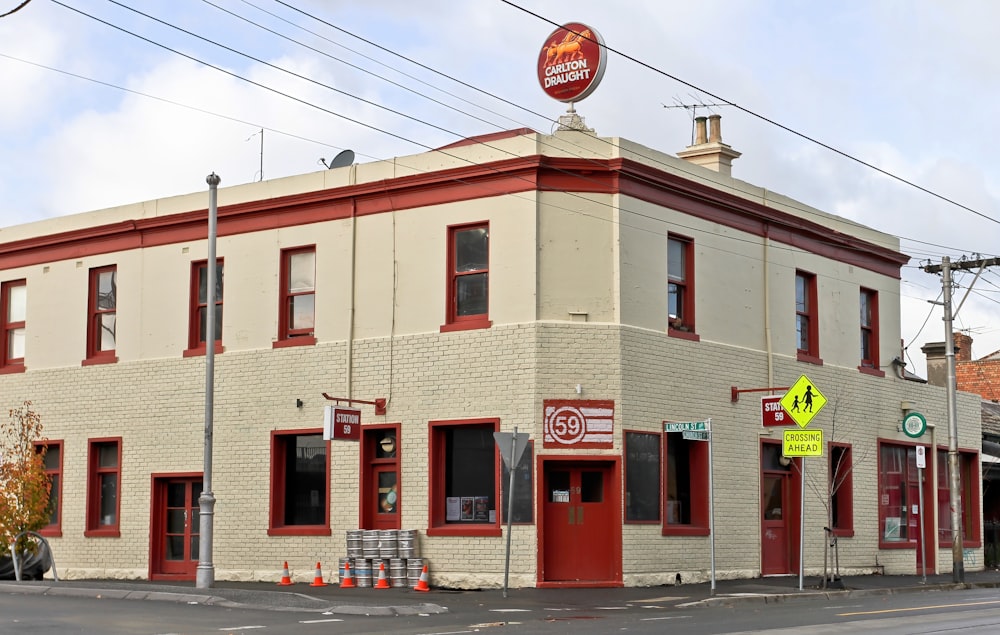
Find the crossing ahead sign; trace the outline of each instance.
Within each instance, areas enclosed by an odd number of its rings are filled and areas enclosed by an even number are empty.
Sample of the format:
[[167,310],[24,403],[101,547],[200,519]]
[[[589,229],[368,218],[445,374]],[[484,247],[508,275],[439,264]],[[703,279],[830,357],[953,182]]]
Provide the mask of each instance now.
[[827,399],[806,376],[802,375],[789,389],[781,399],[780,403],[784,410],[795,422],[801,428],[806,428],[813,418],[827,404]]

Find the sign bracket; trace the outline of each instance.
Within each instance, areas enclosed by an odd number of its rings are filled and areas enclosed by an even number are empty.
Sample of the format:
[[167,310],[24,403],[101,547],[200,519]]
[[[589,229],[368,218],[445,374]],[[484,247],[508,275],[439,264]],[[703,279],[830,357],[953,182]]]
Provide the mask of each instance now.
[[739,400],[739,394],[749,392],[764,392],[768,391],[772,392],[777,391],[786,391],[791,387],[774,387],[760,388],[740,389],[735,386],[731,386],[731,401],[735,403]]
[[387,399],[383,398],[377,398],[374,400],[364,400],[341,397],[333,397],[323,391],[322,396],[326,399],[337,403],[346,402],[350,406],[356,403],[360,404],[375,405],[375,415],[379,416],[383,416],[387,414],[386,411]]

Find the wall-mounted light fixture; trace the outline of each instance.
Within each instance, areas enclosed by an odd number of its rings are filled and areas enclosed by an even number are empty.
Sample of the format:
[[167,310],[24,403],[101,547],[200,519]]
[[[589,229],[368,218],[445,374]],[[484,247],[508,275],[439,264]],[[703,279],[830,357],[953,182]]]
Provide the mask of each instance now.
[[300,399],[297,398],[296,401],[296,407],[298,408],[302,408],[304,404],[304,402]]
[[577,394],[582,394],[582,386],[581,384],[577,384],[575,387],[575,390]]

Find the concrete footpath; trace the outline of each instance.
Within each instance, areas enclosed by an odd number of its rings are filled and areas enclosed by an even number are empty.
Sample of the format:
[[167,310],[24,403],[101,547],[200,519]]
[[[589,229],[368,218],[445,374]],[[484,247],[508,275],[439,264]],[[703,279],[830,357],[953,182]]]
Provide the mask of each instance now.
[[0,582],[0,592],[177,602],[271,610],[322,612],[355,615],[405,615],[479,611],[509,607],[548,607],[587,608],[652,603],[687,608],[735,605],[745,603],[772,603],[821,598],[835,598],[980,588],[1000,588],[1000,570],[965,572],[964,583],[954,583],[951,574],[920,576],[897,576],[875,575],[845,577],[822,589],[820,577],[804,577],[800,591],[798,576],[788,576],[733,580],[718,580],[714,591],[709,583],[647,587],[548,589],[509,589],[506,599],[500,589],[464,590],[432,589],[426,593],[404,588],[377,589],[371,588],[340,589],[336,584],[318,587],[303,582],[283,587],[274,583],[217,581],[211,589],[197,589],[193,583],[98,580]]

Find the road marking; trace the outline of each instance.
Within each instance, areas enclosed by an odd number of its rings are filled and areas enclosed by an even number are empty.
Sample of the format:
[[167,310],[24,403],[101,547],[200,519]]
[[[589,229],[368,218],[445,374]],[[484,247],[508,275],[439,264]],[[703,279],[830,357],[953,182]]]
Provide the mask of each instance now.
[[929,610],[963,607],[967,606],[988,605],[1000,604],[1000,600],[993,600],[991,601],[967,602],[952,604],[892,609],[888,609],[873,611],[855,612],[838,614],[838,616],[872,615]]
[[684,619],[688,619],[692,616],[684,615],[679,616],[669,616],[659,617],[645,618],[641,618],[640,621],[657,621],[661,620]]
[[344,621],[341,619],[332,618],[330,619],[306,620],[301,621],[298,623],[305,624],[314,624],[323,623],[340,622]]
[[460,635],[475,632],[468,630],[463,630],[461,631],[437,632],[418,634],[419,635]]
[[503,608],[501,609],[490,609],[491,612],[502,612],[500,613],[509,612],[530,612],[532,609],[514,608]]
[[630,607],[624,606],[608,606],[604,607],[594,607],[594,610],[626,610]]
[[263,625],[245,625],[247,626],[242,626],[222,628],[218,629],[220,631],[234,631],[254,629],[262,629],[267,627]]

